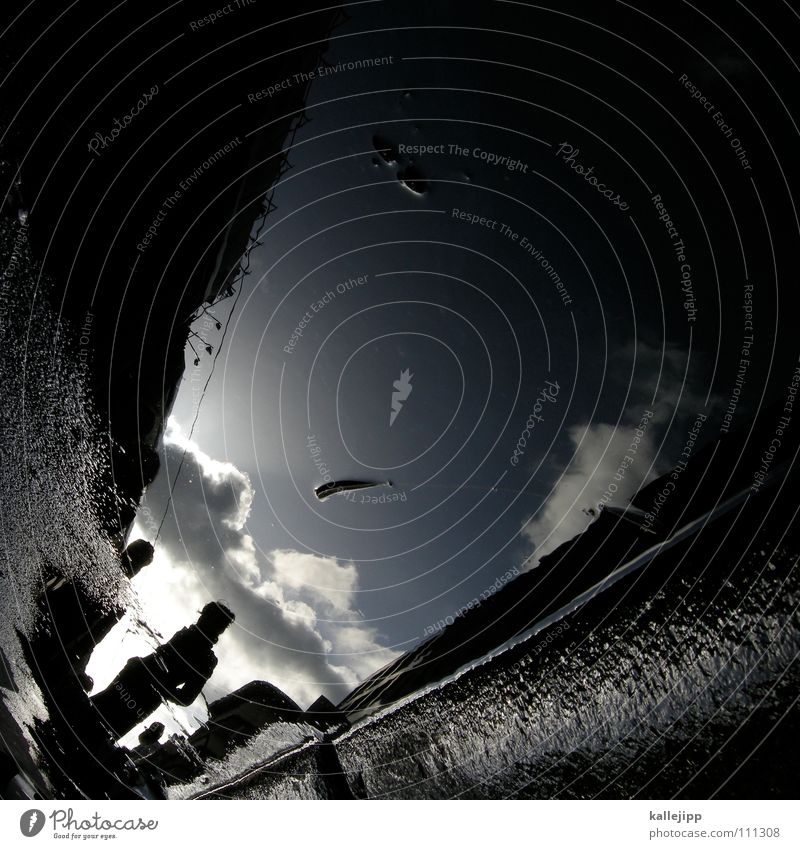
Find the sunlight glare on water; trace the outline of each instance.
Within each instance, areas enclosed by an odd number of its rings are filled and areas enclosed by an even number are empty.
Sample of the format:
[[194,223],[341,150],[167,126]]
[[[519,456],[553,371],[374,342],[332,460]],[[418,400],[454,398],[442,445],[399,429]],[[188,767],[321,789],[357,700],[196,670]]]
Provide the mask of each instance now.
[[104,460],[91,402],[87,395],[79,348],[80,337],[76,330],[60,322],[48,305],[43,284],[29,258],[25,224],[3,222],[0,237],[3,260],[0,365],[3,398],[0,443],[5,484],[0,491],[0,516],[1,528],[0,602],[5,613],[0,619],[0,638],[19,693],[8,693],[18,719],[30,723],[32,711],[41,712],[41,703],[21,654],[17,631],[31,638],[37,626],[37,599],[45,582],[58,573],[75,582],[92,598],[114,604],[124,590],[117,555],[102,529],[100,515],[113,501],[112,493],[99,493],[96,483],[103,478]]

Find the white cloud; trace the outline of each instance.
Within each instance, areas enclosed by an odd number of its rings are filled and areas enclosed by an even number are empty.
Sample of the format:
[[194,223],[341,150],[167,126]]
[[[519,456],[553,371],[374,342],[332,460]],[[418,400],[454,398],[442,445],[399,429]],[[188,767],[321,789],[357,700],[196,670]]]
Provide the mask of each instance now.
[[[521,533],[535,545],[534,562],[583,531],[593,519],[586,511],[597,508],[603,500],[610,505],[624,506],[640,487],[654,477],[653,466],[655,458],[653,434],[646,429],[630,464],[626,467],[620,478],[620,466],[636,435],[634,427],[603,424],[570,427],[568,434],[574,456],[555,488],[554,493],[535,517],[524,526]],[[610,484],[616,489],[609,493]]]
[[315,555],[292,550],[274,550],[270,555],[276,581],[283,587],[311,597],[330,607],[332,614],[355,614],[352,605],[358,582],[357,567],[352,563],[341,564],[334,558]]
[[[709,410],[719,400],[710,396],[707,409],[704,398],[696,389],[701,377],[697,363],[704,361],[695,353],[691,361],[686,351],[670,347],[657,349],[641,342],[617,350],[610,365],[609,375],[628,375],[626,406],[619,423],[587,422],[567,429],[570,457],[567,467],[556,481],[553,494],[536,514],[522,527],[522,535],[535,546],[527,565],[532,568],[539,559],[586,529],[593,519],[586,511],[596,510],[601,502],[624,507],[643,485],[672,467],[676,458],[675,446],[684,444],[686,423],[698,413]],[[631,461],[625,459],[646,410],[652,413]],[[627,466],[620,477],[620,468],[623,463]]]
[[[134,533],[152,539],[167,502],[169,481],[174,483],[172,502],[158,540],[155,560],[134,579],[143,619],[164,639],[196,620],[199,610],[210,600],[223,599],[236,614],[236,621],[222,636],[215,651],[220,661],[206,688],[205,695],[210,701],[254,679],[269,680],[305,707],[322,693],[336,702],[365,677],[399,654],[381,644],[378,630],[364,622],[356,606],[359,573],[355,564],[306,552],[284,549],[261,551],[245,527],[254,500],[249,476],[231,464],[213,459],[184,437],[177,425],[171,420],[164,439],[162,472],[150,487]],[[107,685],[128,657],[152,651],[153,640],[148,641],[140,628],[125,636],[125,622],[95,651],[89,671],[99,688]],[[176,472],[183,457],[183,464],[176,482]]]

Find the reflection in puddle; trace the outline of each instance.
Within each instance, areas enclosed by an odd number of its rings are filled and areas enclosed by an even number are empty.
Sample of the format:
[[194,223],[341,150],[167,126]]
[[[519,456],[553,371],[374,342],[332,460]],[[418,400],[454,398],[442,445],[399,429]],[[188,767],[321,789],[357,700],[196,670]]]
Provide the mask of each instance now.
[[[456,795],[486,784],[493,794],[539,793],[596,795],[668,737],[677,754],[699,726],[681,718],[695,708],[719,748],[790,664],[797,634],[787,626],[796,594],[791,568],[798,554],[785,493],[768,509],[791,459],[789,436],[771,408],[753,425],[765,399],[786,398],[797,355],[776,338],[772,349],[752,337],[755,311],[765,327],[779,323],[764,288],[748,282],[743,323],[739,289],[718,281],[749,279],[730,243],[741,232],[753,257],[773,252],[754,204],[739,204],[734,228],[715,205],[713,227],[696,216],[704,196],[674,177],[685,162],[678,134],[664,134],[661,106],[651,114],[632,100],[656,84],[668,116],[692,105],[642,50],[641,89],[575,50],[571,62],[513,31],[452,26],[450,12],[430,3],[406,58],[408,27],[391,4],[363,3],[329,40],[331,20],[298,14],[284,31],[308,49],[268,59],[252,38],[253,57],[214,86],[195,93],[191,37],[176,41],[158,66],[201,116],[182,113],[156,157],[159,179],[137,207],[148,174],[133,169],[113,202],[132,190],[130,232],[115,233],[112,210],[97,215],[99,239],[63,234],[53,267],[74,240],[89,255],[115,244],[102,277],[105,309],[68,323],[49,310],[27,253],[28,215],[10,157],[0,162],[9,190],[2,233],[3,455],[0,671],[2,733],[65,769],[56,793],[82,792],[158,795],[165,773],[176,798],[208,793],[264,766],[241,795]],[[98,327],[123,364],[94,363],[99,396],[110,386],[128,402],[96,417],[84,381]],[[112,157],[147,128],[148,109],[86,173],[81,203],[117,168]],[[683,243],[652,211],[662,193],[693,252],[688,320]],[[644,792],[660,767],[654,757],[622,793]],[[494,26],[512,12],[501,4],[464,13]],[[617,101],[635,108],[641,138],[618,123]],[[702,151],[721,140],[700,121],[689,138]],[[238,142],[201,152],[210,114],[214,132]],[[165,216],[145,255],[140,241],[162,202]],[[566,73],[596,81],[609,98],[595,100]],[[90,292],[99,262],[81,257],[82,287]],[[79,312],[66,261],[62,304]],[[48,193],[45,232],[64,208]],[[54,129],[46,153],[72,152]],[[684,775],[658,785],[662,794],[680,793]],[[716,427],[734,389],[724,441]],[[147,542],[122,553],[130,529]],[[202,177],[183,184],[192,162],[203,163]],[[739,113],[742,138],[761,129]],[[365,49],[394,61],[363,64]],[[251,4],[251,16],[269,16],[268,4]],[[206,627],[216,599],[217,625]]]

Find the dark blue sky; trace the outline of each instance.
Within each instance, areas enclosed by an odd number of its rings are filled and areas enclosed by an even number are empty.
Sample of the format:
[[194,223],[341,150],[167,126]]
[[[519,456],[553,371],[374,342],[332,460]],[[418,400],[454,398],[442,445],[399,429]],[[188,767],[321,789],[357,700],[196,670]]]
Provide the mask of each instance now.
[[[717,136],[680,86],[673,66],[688,69],[733,112],[736,104],[711,59],[694,56],[676,40],[656,58],[643,49],[615,59],[612,36],[591,52],[599,23],[583,23],[492,3],[492,15],[444,4],[414,6],[413,22],[395,3],[351,7],[351,20],[335,32],[327,58],[331,64],[384,57],[382,65],[328,74],[310,84],[306,124],[298,132],[288,158],[292,167],[275,191],[276,210],[268,217],[193,437],[211,457],[227,460],[249,475],[255,492],[247,529],[262,550],[294,549],[354,562],[358,568],[357,606],[391,644],[405,649],[431,625],[476,597],[506,571],[577,533],[616,473],[630,434],[646,410],[654,410],[653,425],[614,500],[623,505],[642,481],[671,467],[698,412],[711,416],[700,442],[714,435],[730,392],[738,353],[743,265],[735,224],[722,205],[720,177],[734,201],[747,187]],[[335,478],[391,479],[398,501],[374,504],[336,497],[317,503],[312,489],[323,480],[320,463]],[[672,238],[652,198],[660,193],[685,245],[690,276],[687,290]],[[413,388],[394,424],[389,426],[393,384],[408,369]],[[532,429],[525,427],[547,380],[560,388]],[[174,413],[186,432],[192,420],[192,394],[184,391]],[[718,216],[699,216],[698,200],[719,209]],[[509,459],[524,434],[524,450],[514,465]],[[761,305],[769,316],[769,292]]]

